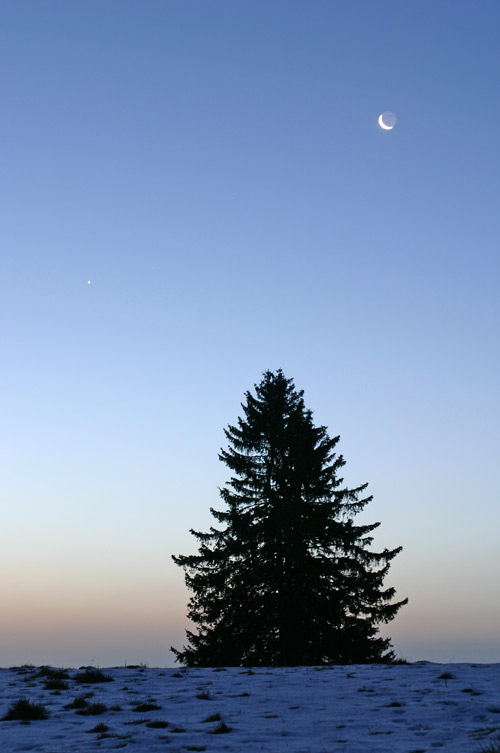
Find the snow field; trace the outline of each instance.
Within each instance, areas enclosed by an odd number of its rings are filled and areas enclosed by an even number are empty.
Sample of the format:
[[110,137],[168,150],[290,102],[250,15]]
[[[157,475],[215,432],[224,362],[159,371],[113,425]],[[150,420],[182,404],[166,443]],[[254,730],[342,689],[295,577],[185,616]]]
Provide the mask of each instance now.
[[0,719],[7,715],[12,706],[22,697],[47,708],[48,718],[27,723],[17,720],[0,720],[0,750],[4,753],[27,751],[58,753],[126,749],[136,753],[199,751],[233,753],[400,753],[478,753],[487,745],[500,740],[500,664],[455,664],[446,666],[423,662],[406,665],[364,665],[290,668],[166,669],[127,667],[101,670],[113,680],[101,683],[79,683],[74,679],[82,671],[68,670],[61,689],[46,687],[51,675],[40,675],[40,668],[24,667],[0,669]]

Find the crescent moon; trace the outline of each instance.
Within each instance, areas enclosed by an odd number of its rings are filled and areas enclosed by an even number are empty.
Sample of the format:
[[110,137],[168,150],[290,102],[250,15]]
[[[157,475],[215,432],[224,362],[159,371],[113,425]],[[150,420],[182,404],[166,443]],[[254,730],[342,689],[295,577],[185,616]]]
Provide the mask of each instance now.
[[378,124],[379,122],[380,127],[386,130],[393,130],[391,129],[395,126],[390,126],[386,125],[383,121],[383,115],[381,114],[378,119]]

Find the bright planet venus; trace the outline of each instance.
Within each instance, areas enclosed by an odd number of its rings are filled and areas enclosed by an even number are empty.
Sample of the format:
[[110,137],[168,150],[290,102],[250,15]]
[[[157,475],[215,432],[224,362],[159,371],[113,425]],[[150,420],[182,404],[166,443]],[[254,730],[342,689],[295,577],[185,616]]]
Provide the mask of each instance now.
[[395,124],[397,119],[394,113],[388,111],[381,114],[378,119],[378,122],[381,128],[385,130],[392,130]]

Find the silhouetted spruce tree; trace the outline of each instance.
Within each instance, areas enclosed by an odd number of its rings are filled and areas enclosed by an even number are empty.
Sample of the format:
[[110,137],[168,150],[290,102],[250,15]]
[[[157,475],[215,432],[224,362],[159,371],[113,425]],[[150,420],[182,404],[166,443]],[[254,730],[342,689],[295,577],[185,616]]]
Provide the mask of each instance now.
[[407,599],[393,603],[395,589],[381,587],[392,560],[402,547],[377,553],[370,550],[371,533],[380,523],[354,526],[353,519],[373,497],[362,497],[368,484],[347,490],[338,474],[345,461],[334,450],[340,437],[330,439],[324,426],[314,427],[311,411],[305,408],[302,392],[280,371],[264,373],[261,383],[255,386],[255,396],[247,391],[243,418],[225,431],[229,449],[221,450],[220,458],[234,474],[220,493],[228,509],[222,511],[210,510],[221,528],[211,527],[209,532],[190,531],[199,542],[198,554],[173,556],[174,562],[184,568],[187,586],[193,592],[187,614],[197,627],[197,634],[187,630],[189,645],[181,650],[172,649],[178,660],[188,666],[311,665],[392,661],[394,656],[389,639],[378,636],[378,624],[390,622]]

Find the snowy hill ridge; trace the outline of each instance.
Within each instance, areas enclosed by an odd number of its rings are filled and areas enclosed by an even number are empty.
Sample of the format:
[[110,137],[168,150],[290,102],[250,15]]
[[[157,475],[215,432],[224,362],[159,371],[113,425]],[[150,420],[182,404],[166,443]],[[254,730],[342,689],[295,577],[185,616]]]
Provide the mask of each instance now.
[[[201,751],[235,753],[380,753],[421,753],[439,750],[445,753],[470,753],[495,749],[500,739],[500,664],[463,664],[443,665],[421,662],[407,665],[364,665],[284,668],[172,669],[128,667],[99,670],[60,670],[24,666],[0,670],[0,749],[5,753],[36,751],[43,753],[128,749],[134,753]],[[36,709],[48,718],[29,721],[15,718]]]

